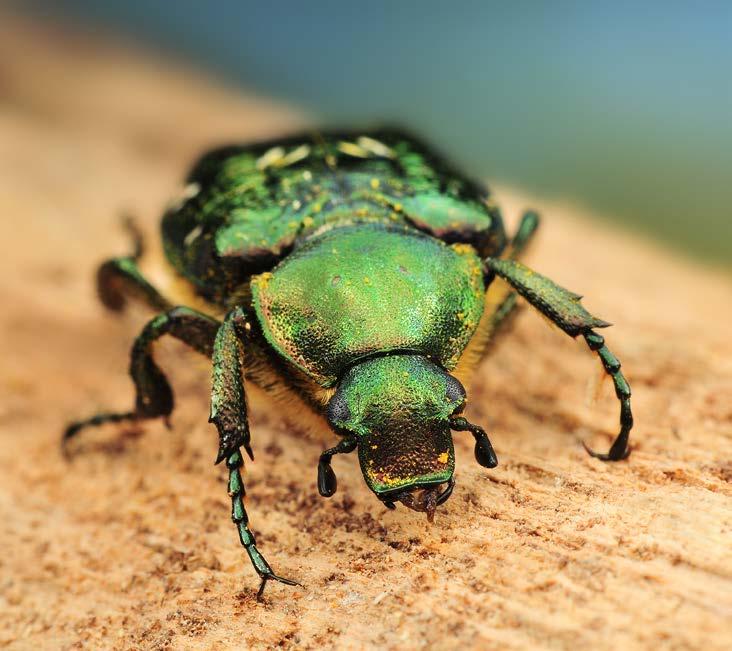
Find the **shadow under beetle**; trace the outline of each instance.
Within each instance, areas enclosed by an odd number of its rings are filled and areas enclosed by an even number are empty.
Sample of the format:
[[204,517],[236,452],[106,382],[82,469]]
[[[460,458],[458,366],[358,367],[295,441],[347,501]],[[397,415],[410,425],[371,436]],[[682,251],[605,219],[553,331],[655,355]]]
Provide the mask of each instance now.
[[629,388],[617,360],[594,329],[609,326],[583,309],[579,297],[516,261],[536,230],[538,215],[526,212],[514,237],[507,241],[500,213],[486,189],[457,172],[417,139],[398,131],[315,133],[248,146],[231,146],[209,152],[195,164],[181,198],[162,217],[164,254],[175,272],[206,307],[204,313],[164,298],[139,272],[136,263],[143,250],[139,236],[133,255],[106,261],[98,270],[98,293],[106,308],[121,311],[128,297],[141,299],[160,313],[147,324],[132,346],[130,372],[137,392],[132,412],[100,414],[70,425],[63,436],[65,444],[85,426],[169,416],[173,408],[172,389],[151,353],[154,341],[169,334],[213,360],[210,421],[219,429],[218,463],[226,460],[233,517],[241,542],[261,579],[260,597],[268,580],[297,584],[276,574],[257,548],[243,504],[242,447],[253,458],[247,416],[245,380],[259,386],[283,403],[303,404],[326,419],[341,441],[320,455],[317,484],[320,494],[328,498],[337,491],[331,457],[356,450],[366,484],[389,509],[399,502],[432,518],[437,507],[448,499],[454,487],[454,454],[451,431],[468,431],[475,437],[475,457],[480,465],[493,469],[498,461],[484,429],[461,416],[467,393],[456,376],[466,375],[485,354],[488,343],[506,321],[520,295],[570,336],[582,336],[613,380],[620,405],[620,431],[607,454],[588,452],[599,459],[615,461],[627,458],[632,418]]

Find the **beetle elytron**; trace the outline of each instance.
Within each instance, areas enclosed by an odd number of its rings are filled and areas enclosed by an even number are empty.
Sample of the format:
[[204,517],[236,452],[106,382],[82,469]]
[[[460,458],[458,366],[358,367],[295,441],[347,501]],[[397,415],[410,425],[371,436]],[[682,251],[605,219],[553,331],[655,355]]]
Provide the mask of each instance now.
[[612,378],[621,407],[620,431],[607,454],[589,453],[601,459],[615,461],[626,458],[632,421],[630,390],[617,360],[594,329],[609,326],[583,309],[578,297],[516,261],[538,225],[536,213],[525,213],[515,236],[507,241],[500,213],[485,189],[461,175],[415,138],[394,130],[367,132],[315,133],[267,143],[222,148],[203,155],[190,173],[183,195],[162,217],[162,231],[166,260],[205,306],[203,312],[167,300],[140,274],[136,262],[143,250],[139,236],[133,255],[104,262],[97,274],[100,300],[111,310],[122,310],[128,296],[140,299],[159,312],[145,327],[132,346],[130,371],[137,393],[132,412],[104,413],[70,425],[64,433],[65,444],[85,426],[169,416],[174,405],[171,387],[153,358],[152,343],[167,333],[212,359],[213,373],[210,419],[220,434],[217,462],[226,461],[233,517],[241,542],[261,579],[260,597],[268,580],[296,584],[275,574],[256,546],[243,505],[242,448],[253,458],[247,419],[245,378],[283,403],[308,408],[325,419],[341,441],[320,455],[317,486],[326,498],[337,490],[331,457],[356,450],[366,484],[389,509],[400,503],[431,517],[453,491],[454,454],[451,430],[471,432],[475,439],[475,457],[482,466],[493,469],[498,461],[484,429],[461,416],[467,394],[458,378],[483,357],[488,342],[513,309],[518,293],[572,338],[581,335]]

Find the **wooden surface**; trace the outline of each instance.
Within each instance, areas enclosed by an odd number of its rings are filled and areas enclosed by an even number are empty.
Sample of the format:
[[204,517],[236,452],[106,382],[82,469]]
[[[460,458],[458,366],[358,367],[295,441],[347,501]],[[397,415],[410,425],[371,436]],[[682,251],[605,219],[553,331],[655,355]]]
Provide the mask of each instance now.
[[[194,156],[206,146],[284,132],[302,120],[288,110],[224,90],[203,78],[120,49],[99,36],[70,36],[3,16],[0,25],[0,369],[0,647],[15,649],[439,648],[444,649],[730,649],[732,645],[732,337],[732,282],[584,217],[584,212],[564,202],[531,199],[546,217],[530,263],[584,296],[588,309],[617,324],[605,334],[623,363],[634,392],[634,451],[629,461],[609,466],[584,455],[580,440],[605,448],[615,430],[618,408],[608,381],[598,387],[599,365],[586,350],[524,309],[511,332],[479,370],[471,389],[470,417],[489,428],[501,465],[490,473],[474,464],[469,438],[457,434],[457,487],[433,524],[402,508],[390,513],[367,491],[354,458],[336,459],[340,492],[330,501],[316,495],[316,462],[324,442],[308,440],[257,404],[252,421],[256,463],[247,465],[248,507],[263,550],[279,572],[303,581],[305,589],[271,585],[262,604],[254,600],[257,583],[229,520],[223,467],[213,467],[217,435],[206,422],[208,370],[178,344],[167,342],[159,348],[179,398],[171,432],[156,422],[139,431],[107,428],[88,438],[71,464],[63,462],[56,443],[64,422],[104,407],[127,408],[133,398],[126,370],[129,344],[147,315],[137,312],[116,320],[97,305],[91,284],[96,263],[107,255],[125,252],[126,241],[117,224],[121,210],[134,211],[147,231],[154,234],[157,217]],[[511,223],[529,200],[500,187],[498,194]],[[157,276],[155,256],[146,265]]]

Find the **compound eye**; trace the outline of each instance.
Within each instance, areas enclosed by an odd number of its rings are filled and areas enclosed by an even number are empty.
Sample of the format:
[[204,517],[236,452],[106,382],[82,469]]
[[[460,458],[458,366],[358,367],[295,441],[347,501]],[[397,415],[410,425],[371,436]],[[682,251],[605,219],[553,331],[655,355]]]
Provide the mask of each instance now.
[[457,379],[446,373],[446,397],[449,402],[456,404],[456,408],[455,413],[459,413],[464,405],[466,396],[466,392],[462,384]]
[[350,410],[346,400],[342,393],[337,390],[327,405],[327,417],[329,422],[336,427],[350,420],[351,416]]

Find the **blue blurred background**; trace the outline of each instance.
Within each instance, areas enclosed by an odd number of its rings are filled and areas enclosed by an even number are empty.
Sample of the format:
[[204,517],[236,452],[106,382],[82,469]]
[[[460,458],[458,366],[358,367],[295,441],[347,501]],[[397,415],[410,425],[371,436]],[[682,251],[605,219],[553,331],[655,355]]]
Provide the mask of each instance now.
[[371,0],[367,2],[253,2],[241,0],[156,2],[152,1],[42,0],[31,3],[37,11],[118,30],[127,38],[188,59],[233,82],[300,106],[324,123],[398,122],[421,132],[478,176],[515,185],[536,193],[571,198],[691,254],[732,270],[732,2],[459,2]]

